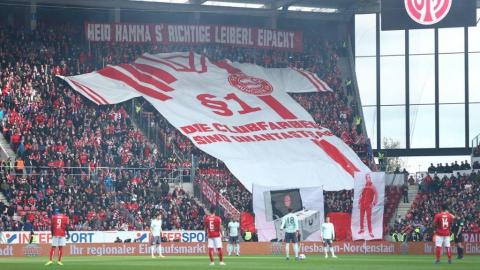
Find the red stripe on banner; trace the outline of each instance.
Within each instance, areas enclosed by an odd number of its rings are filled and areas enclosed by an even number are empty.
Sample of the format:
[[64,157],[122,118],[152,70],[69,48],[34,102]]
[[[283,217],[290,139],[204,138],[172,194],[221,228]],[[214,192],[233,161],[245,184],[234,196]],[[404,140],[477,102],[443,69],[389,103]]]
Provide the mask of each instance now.
[[[166,64],[170,64],[172,68],[176,69],[177,71],[190,72],[196,72],[196,70],[194,62],[193,52],[190,52],[188,57],[180,54],[159,58],[157,56],[153,56],[159,61]],[[188,66],[185,65],[181,62],[175,61],[175,59],[180,59],[185,60],[183,59],[188,59]],[[175,67],[176,64],[179,67]]]
[[133,66],[139,70],[149,74],[169,84],[173,83],[177,80],[174,76],[164,70],[151,66],[144,64],[140,64],[134,63]]
[[190,52],[189,55],[189,59],[188,57],[190,67],[194,70],[196,71],[195,65],[195,61],[193,52]]
[[131,78],[123,73],[111,67],[107,67],[98,71],[98,73],[104,76],[115,80],[120,81],[128,85],[136,90],[149,96],[160,100],[165,101],[169,99],[171,99],[171,97],[170,97],[152,89],[141,85]]
[[222,69],[224,69],[230,74],[241,73],[243,72],[239,69],[234,67],[229,63],[225,60],[221,60],[214,63],[216,66]]
[[103,103],[104,104],[109,104],[109,102],[105,99],[104,99],[102,95],[101,95],[95,90],[94,90],[91,88],[85,85],[81,84],[80,85],[84,87],[86,91],[88,91],[92,94],[98,97]]
[[[177,55],[169,56],[171,57],[157,58],[155,55],[154,58],[142,55],[140,58],[144,58],[144,59],[165,65],[177,71],[182,72],[197,72],[195,65],[195,61],[193,52],[192,52],[188,55],[190,56]],[[187,66],[180,62],[174,61],[174,59],[178,59],[179,58],[184,59],[188,59],[188,66]]]
[[69,79],[73,84],[79,88],[84,92],[92,99],[98,104],[103,105],[109,104],[108,103],[104,98],[99,95],[94,91],[82,84],[71,79]]
[[158,81],[151,76],[140,72],[134,67],[132,65],[126,64],[124,64],[118,65],[123,68],[129,72],[140,81],[153,85],[159,89],[164,91],[168,91],[169,92],[174,90],[173,88],[168,85]]
[[311,75],[303,71],[296,69],[295,69],[296,71],[306,78],[315,86],[318,91],[325,91],[321,88],[323,87],[311,77]]
[[271,95],[267,95],[265,96],[257,96],[270,107],[280,116],[284,119],[296,119],[298,118],[272,96]]
[[157,59],[142,55],[142,56],[138,57],[149,61],[150,61],[162,64],[163,65],[165,65],[177,71],[178,71],[178,68],[174,66],[170,63],[159,59]]
[[316,81],[322,86],[323,91],[329,91],[329,86],[323,81],[315,74],[312,74],[312,76],[315,80]]
[[206,59],[205,55],[201,55],[200,61],[201,67],[202,68],[200,72],[198,73],[203,73],[207,72]]
[[328,142],[329,141],[323,140],[312,140],[315,144],[324,150],[327,155],[328,155],[335,161],[348,173],[353,177],[354,177],[355,172],[359,172],[360,170],[344,155],[333,145]]

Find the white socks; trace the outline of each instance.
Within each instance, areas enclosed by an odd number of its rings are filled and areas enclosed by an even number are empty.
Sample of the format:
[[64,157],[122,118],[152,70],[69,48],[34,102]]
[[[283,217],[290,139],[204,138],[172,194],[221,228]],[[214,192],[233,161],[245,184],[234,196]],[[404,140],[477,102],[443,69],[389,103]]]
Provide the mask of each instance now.
[[332,247],[324,247],[325,258],[326,257],[328,257],[328,251],[330,250],[332,258],[333,257],[335,257],[334,248]]
[[[294,243],[293,248],[296,259],[297,257],[298,259],[299,247],[298,243]],[[286,256],[288,259],[289,255],[289,251],[290,243],[286,243],[285,247],[286,249]]]
[[155,245],[151,246],[151,254],[153,257],[155,253],[155,249],[158,249],[158,255],[161,256],[162,256],[162,254],[161,245]]
[[162,251],[161,244],[157,246],[159,256],[163,256],[162,253]]
[[228,254],[229,256],[233,253],[231,252],[235,252],[235,253],[238,257],[240,253],[240,244],[236,243],[238,244],[232,245],[234,244],[228,244],[227,247]]

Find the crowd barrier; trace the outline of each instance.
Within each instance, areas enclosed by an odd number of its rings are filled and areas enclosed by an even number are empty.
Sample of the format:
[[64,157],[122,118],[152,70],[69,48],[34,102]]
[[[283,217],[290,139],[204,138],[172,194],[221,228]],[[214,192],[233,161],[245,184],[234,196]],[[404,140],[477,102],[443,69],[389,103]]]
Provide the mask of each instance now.
[[[434,255],[434,243],[430,242],[398,243],[379,241],[357,241],[355,242],[335,242],[334,247],[337,254],[375,254],[408,255]],[[90,244],[68,244],[63,251],[64,256],[145,256],[150,254],[150,247],[148,243]],[[0,245],[0,257],[46,256],[48,256],[50,244],[31,244],[19,245]],[[241,242],[241,249],[242,255],[275,255],[282,256],[284,253],[284,244],[277,242]],[[164,254],[168,256],[175,255],[207,255],[207,250],[206,243],[175,243],[169,242],[162,244],[162,250]],[[300,252],[308,255],[323,254],[323,246],[322,242],[304,242],[300,244]],[[465,255],[480,255],[480,243],[465,243]],[[455,245],[452,252],[456,252]],[[223,247],[226,248],[226,242]]]
[[[73,244],[88,243],[92,244],[109,243],[114,243],[119,238],[123,242],[129,238],[131,242],[148,243],[151,237],[150,231],[71,231],[67,244]],[[206,236],[205,231],[197,230],[187,230],[183,231],[162,231],[162,238],[168,242],[176,242],[189,243],[206,242]],[[30,242],[30,232],[24,231],[6,231],[2,232],[4,241],[8,244],[26,244]],[[344,223],[336,223],[338,228],[350,228],[349,220],[351,215],[343,213],[329,213],[331,219],[338,222],[342,221]],[[34,244],[47,244],[51,243],[51,232],[47,231],[34,231]],[[464,232],[463,234],[465,243],[480,243],[480,232]],[[341,230],[338,230],[336,239],[341,242],[349,240],[341,237]],[[344,234],[350,233],[347,230]]]
[[[113,243],[117,240],[117,236],[123,242],[128,239],[132,242],[148,243],[151,236],[149,231],[70,231],[70,239],[66,242],[71,244],[86,243],[96,244],[101,243]],[[162,238],[163,238],[170,242],[205,242],[206,238],[205,231],[162,231]],[[8,244],[26,244],[30,242],[30,232],[22,231],[7,231],[3,233],[5,240]],[[39,244],[47,244],[51,243],[51,232],[47,231],[36,231],[34,234],[34,243]]]

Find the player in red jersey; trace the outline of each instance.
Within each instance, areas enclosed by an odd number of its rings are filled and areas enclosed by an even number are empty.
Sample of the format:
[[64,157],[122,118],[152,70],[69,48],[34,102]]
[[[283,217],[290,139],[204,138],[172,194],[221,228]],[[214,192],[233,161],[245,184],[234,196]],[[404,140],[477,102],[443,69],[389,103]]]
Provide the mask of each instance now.
[[437,213],[434,218],[435,235],[436,255],[436,264],[440,263],[440,259],[442,251],[442,246],[446,246],[446,251],[448,258],[448,263],[450,264],[452,255],[450,245],[450,241],[451,229],[454,217],[448,210],[448,206],[444,203],[441,207],[441,212]]
[[210,208],[210,214],[206,216],[204,220],[205,230],[208,237],[208,246],[210,261],[210,265],[213,266],[214,264],[214,249],[217,249],[220,262],[218,263],[221,265],[226,265],[223,261],[222,240],[222,221],[220,217],[215,215],[215,207]]
[[61,213],[60,209],[55,209],[52,218],[51,223],[52,245],[50,253],[49,261],[45,265],[47,266],[53,264],[53,259],[56,247],[58,247],[58,264],[63,265],[62,261],[63,248],[66,244],[66,240],[68,240],[69,236],[69,229],[68,231],[69,224],[69,220],[67,216]]

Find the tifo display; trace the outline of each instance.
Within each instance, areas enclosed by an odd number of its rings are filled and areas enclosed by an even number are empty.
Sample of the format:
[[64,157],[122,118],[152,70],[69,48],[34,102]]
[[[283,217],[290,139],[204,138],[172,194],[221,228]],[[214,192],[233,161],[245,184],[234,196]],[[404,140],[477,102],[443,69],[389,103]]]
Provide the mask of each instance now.
[[455,269],[475,269],[480,251],[480,157],[479,104],[476,51],[480,48],[476,23],[477,0],[338,1],[226,1],[35,1],[0,1],[0,269],[22,270],[63,266],[71,269],[118,270],[135,268],[204,269],[219,267],[237,269],[326,269],[377,268],[434,269],[435,264],[454,264]]

